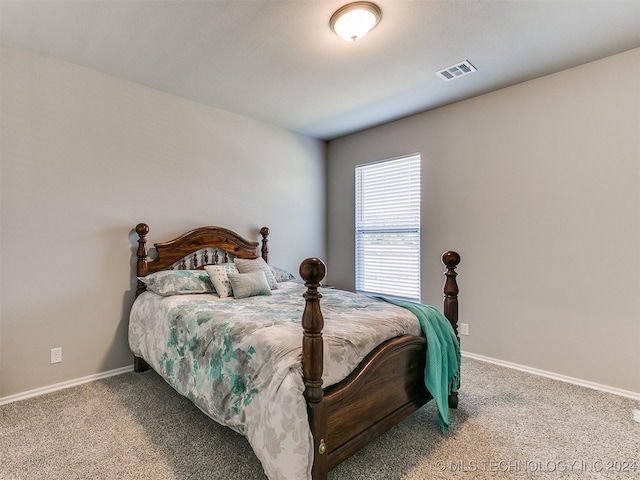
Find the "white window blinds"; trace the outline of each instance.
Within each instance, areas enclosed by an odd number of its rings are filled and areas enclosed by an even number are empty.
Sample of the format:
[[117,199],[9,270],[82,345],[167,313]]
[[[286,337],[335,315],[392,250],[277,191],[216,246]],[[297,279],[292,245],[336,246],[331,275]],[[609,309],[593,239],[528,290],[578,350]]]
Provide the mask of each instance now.
[[420,243],[421,163],[420,154],[380,162],[356,166],[356,290],[363,293],[386,295],[420,301]]

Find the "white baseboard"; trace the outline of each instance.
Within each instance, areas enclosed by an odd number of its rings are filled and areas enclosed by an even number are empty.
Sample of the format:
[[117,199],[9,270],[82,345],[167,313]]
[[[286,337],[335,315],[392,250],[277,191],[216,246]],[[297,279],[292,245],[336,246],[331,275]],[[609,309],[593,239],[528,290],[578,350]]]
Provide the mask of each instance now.
[[[468,352],[462,351],[462,356],[489,363],[565,382],[634,399],[640,401],[640,393],[633,392],[592,382],[534,368]],[[4,397],[0,397],[0,405],[2,405],[36,396],[42,395],[63,389],[105,378],[133,371],[133,366],[127,366],[98,374],[92,375],[21,393]]]
[[640,393],[629,391],[584,380],[530,367],[505,361],[468,352],[461,351],[462,356],[481,361],[494,364],[505,367],[514,369],[533,374],[550,378],[556,380],[581,386],[629,398],[640,401]]
[[0,405],[8,404],[9,403],[45,394],[83,384],[105,378],[133,371],[133,366],[127,366],[105,372],[67,381],[52,385],[4,397],[0,397]]

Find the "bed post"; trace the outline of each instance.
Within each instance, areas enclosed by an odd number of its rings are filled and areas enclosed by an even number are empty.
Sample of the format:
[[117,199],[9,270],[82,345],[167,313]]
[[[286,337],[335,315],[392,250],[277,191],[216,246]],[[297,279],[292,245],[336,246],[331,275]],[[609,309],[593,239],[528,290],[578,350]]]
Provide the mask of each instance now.
[[442,256],[442,263],[448,268],[444,274],[446,278],[443,288],[444,298],[444,314],[451,324],[459,341],[458,332],[458,296],[459,290],[456,279],[457,275],[455,270],[460,261],[460,257],[458,253],[453,251],[447,251]]
[[[443,288],[444,298],[444,314],[452,326],[459,344],[460,340],[458,332],[458,296],[459,290],[456,279],[457,273],[454,271],[460,262],[460,256],[457,252],[451,251],[447,251],[442,256],[442,263],[446,266],[446,270],[444,274],[446,278]],[[456,390],[449,395],[448,403],[450,408],[457,408],[458,404],[458,394]]]
[[270,232],[269,228],[267,227],[263,227],[260,229],[260,233],[262,236],[262,240],[261,255],[265,262],[268,263],[268,248],[267,241],[268,243],[268,238],[267,238]]
[[300,276],[305,282],[307,290],[303,295],[306,301],[302,319],[303,337],[302,354],[303,377],[305,388],[304,395],[306,399],[310,427],[313,437],[314,458],[312,470],[312,480],[326,480],[328,472],[328,460],[326,440],[327,420],[327,413],[322,385],[323,363],[323,344],[322,331],[324,323],[319,301],[322,296],[317,290],[326,273],[326,266],[322,261],[316,258],[308,258],[301,263],[299,270]]
[[[148,225],[144,223],[140,223],[136,226],[135,230],[139,237],[138,241],[137,256],[137,262],[136,273],[137,277],[147,276],[147,262],[148,252],[146,246],[146,236],[149,231]],[[149,366],[144,359],[134,356],[134,371],[138,373],[148,370]],[[146,285],[137,279],[136,297],[146,290]]]
[[[147,262],[148,252],[146,246],[146,236],[149,231],[148,225],[144,223],[140,223],[136,226],[135,230],[138,235],[137,262],[137,269],[136,273],[137,277],[147,276]],[[137,282],[136,297],[146,290],[145,284],[139,280]]]

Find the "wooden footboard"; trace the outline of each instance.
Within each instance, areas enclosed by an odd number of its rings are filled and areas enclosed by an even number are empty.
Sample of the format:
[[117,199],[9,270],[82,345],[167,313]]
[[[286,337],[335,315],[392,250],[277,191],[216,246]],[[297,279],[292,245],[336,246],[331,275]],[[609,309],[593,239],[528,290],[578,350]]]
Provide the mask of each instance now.
[[[432,398],[424,384],[427,341],[424,337],[407,336],[397,337],[384,343],[371,352],[350,376],[338,384],[326,389],[322,389],[323,357],[323,346],[322,333],[324,322],[320,306],[321,295],[317,290],[326,272],[325,264],[317,258],[310,258],[301,263],[300,274],[307,288],[305,309],[302,320],[303,334],[303,372],[310,427],[314,440],[314,461],[311,474],[314,480],[325,480],[329,469],[350,457],[370,442],[422,406]],[[457,253],[449,251],[443,255],[442,260],[446,267],[444,289],[444,313],[458,336],[458,289],[455,269],[461,260]],[[457,393],[449,396],[449,406],[456,409],[458,402]]]
[[425,353],[426,339],[422,337],[403,336],[388,340],[366,357],[357,370],[342,382],[325,390],[325,401],[327,408],[328,465],[330,469],[354,454],[370,442],[419,408],[432,398],[424,385]]

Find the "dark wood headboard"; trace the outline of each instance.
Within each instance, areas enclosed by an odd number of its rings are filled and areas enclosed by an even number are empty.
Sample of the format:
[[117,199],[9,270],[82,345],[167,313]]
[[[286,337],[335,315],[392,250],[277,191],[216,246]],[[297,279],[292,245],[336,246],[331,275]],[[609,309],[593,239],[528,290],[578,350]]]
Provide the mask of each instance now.
[[[150,259],[146,245],[146,237],[149,232],[149,226],[144,223],[139,223],[135,228],[138,238],[137,261],[136,276],[142,277],[155,272],[173,268],[177,264],[177,268],[186,269],[186,268],[201,269],[206,265],[220,263],[220,250],[222,254],[222,262],[226,262],[235,257],[250,259],[258,258],[257,251],[259,243],[247,240],[236,233],[223,227],[213,226],[200,227],[190,231],[170,241],[153,244],[157,253],[156,258]],[[269,231],[268,227],[263,227],[260,231],[262,238],[261,256],[268,263],[268,246],[267,246]],[[137,295],[146,289],[142,282],[138,281]]]

